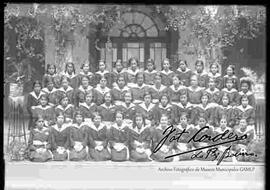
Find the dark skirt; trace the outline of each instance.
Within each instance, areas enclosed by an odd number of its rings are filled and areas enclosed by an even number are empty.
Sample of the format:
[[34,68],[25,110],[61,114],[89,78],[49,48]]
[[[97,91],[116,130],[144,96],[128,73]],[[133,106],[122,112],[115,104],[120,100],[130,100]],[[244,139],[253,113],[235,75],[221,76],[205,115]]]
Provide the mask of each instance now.
[[74,150],[75,149],[70,150],[69,155],[69,160],[72,161],[79,161],[86,160],[87,156],[87,152],[85,148],[82,149],[82,150],[78,152]]
[[130,161],[137,162],[147,162],[151,161],[146,153],[142,152],[144,153],[140,153],[135,150],[131,150],[130,153]]
[[113,148],[111,150],[111,160],[114,161],[118,162],[121,161],[126,161],[127,159],[128,153],[127,148],[125,148],[120,151],[118,151]]
[[98,161],[106,161],[111,159],[111,156],[107,148],[105,148],[100,151],[97,150],[93,148],[89,148],[89,160]]
[[39,153],[35,151],[30,151],[29,154],[29,160],[35,162],[46,162],[52,159],[52,155],[51,154],[48,150],[43,153]]
[[66,152],[62,153],[64,154],[59,154],[56,150],[52,152],[53,154],[53,160],[56,161],[64,161],[68,159],[68,153]]

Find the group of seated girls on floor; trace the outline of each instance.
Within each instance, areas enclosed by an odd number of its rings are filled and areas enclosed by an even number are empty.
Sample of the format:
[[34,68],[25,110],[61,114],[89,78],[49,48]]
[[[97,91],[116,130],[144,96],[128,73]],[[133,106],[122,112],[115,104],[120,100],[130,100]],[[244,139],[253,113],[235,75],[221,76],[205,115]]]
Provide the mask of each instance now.
[[[212,136],[223,133],[227,130],[238,135],[248,134],[248,138],[243,141],[234,142],[230,151],[248,151],[250,146],[254,141],[255,135],[254,125],[255,117],[255,99],[251,89],[251,82],[246,78],[238,79],[234,72],[234,66],[230,65],[226,70],[226,75],[222,77],[218,70],[219,65],[215,63],[211,64],[209,73],[204,71],[204,64],[202,60],[195,61],[195,71],[190,70],[186,61],[180,59],[178,69],[174,71],[170,70],[170,64],[169,59],[164,59],[161,71],[156,71],[154,61],[150,59],[147,62],[145,70],[140,69],[136,58],[130,58],[128,68],[124,68],[121,60],[117,60],[112,73],[107,70],[104,60],[99,60],[99,70],[94,73],[90,72],[89,62],[81,65],[82,71],[77,74],[73,63],[68,62],[63,73],[57,73],[55,65],[47,65],[47,72],[43,77],[42,82],[34,80],[33,91],[28,94],[27,109],[30,115],[29,127],[30,133],[27,152],[29,160],[39,162],[52,160],[61,161],[65,160],[76,161],[86,160],[91,161],[130,161],[139,162],[156,161],[165,162],[187,160],[191,160],[191,153],[165,159],[166,156],[199,148],[207,145],[211,142],[198,142],[188,143],[189,138],[203,127],[210,126],[206,133]],[[158,151],[153,151],[164,136],[163,131],[172,124],[180,132],[184,130],[188,131],[177,141],[170,142],[166,141]],[[231,144],[225,144],[217,147],[220,152],[224,151]],[[236,157],[241,161],[249,161],[248,157]],[[202,150],[206,154],[206,149]]]

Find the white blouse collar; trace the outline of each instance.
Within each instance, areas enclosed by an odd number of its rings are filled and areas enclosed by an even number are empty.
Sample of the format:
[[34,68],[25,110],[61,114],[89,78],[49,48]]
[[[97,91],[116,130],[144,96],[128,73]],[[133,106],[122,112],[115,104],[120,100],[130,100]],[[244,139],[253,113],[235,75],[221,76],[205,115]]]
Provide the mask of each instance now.
[[33,91],[28,94],[30,94],[36,99],[38,100],[41,96],[42,95],[44,95],[46,93],[42,91],[41,90],[38,96],[35,95],[37,94]]
[[139,106],[148,112],[155,107],[155,104],[151,103],[149,105],[147,109],[145,102],[144,104],[144,102],[140,104],[139,105]]

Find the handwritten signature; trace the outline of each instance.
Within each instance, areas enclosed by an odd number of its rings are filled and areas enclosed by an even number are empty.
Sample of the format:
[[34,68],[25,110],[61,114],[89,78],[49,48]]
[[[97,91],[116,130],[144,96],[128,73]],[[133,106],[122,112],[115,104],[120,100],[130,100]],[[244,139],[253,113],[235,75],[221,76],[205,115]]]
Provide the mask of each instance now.
[[[210,145],[198,148],[183,152],[178,153],[171,155],[165,157],[165,159],[190,153],[194,153],[191,157],[191,159],[198,158],[202,158],[206,159],[212,156],[212,160],[218,160],[217,165],[221,163],[223,159],[231,157],[246,156],[257,156],[253,153],[244,152],[232,152],[231,149],[231,145],[226,148],[223,152],[223,153],[219,151],[218,146],[232,143],[233,142],[242,141],[248,138],[247,134],[240,136],[228,130],[225,130],[223,133],[213,136],[204,133],[211,127],[206,126],[204,127],[203,127],[199,130],[193,135],[191,137],[187,142],[188,143],[193,143],[191,142],[197,143],[204,142],[206,141],[210,143]],[[175,129],[173,125],[170,126],[164,130],[163,134],[164,136],[159,142],[156,146],[153,151],[153,153],[155,153],[160,150],[160,149],[167,140],[171,143],[175,141],[180,142],[181,137],[185,134],[190,134],[188,133],[190,132],[185,129],[181,132],[176,133],[176,128]],[[208,149],[204,155],[202,150],[206,150],[204,149]],[[216,142],[219,141],[218,143]]]

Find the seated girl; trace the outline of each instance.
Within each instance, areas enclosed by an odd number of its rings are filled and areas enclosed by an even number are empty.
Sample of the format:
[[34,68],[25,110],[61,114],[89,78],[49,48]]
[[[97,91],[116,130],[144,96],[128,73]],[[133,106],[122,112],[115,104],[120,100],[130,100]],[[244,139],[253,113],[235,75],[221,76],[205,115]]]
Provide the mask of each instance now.
[[32,113],[33,117],[35,117],[42,116],[42,117],[44,120],[44,125],[47,127],[52,124],[55,116],[53,107],[48,104],[48,99],[46,95],[44,94],[40,96],[39,103],[40,101],[39,105],[35,106],[32,107]]
[[28,142],[28,156],[30,161],[37,162],[44,162],[48,161],[52,159],[52,154],[50,150],[51,147],[49,137],[49,129],[44,126],[44,121],[42,117],[39,117],[36,119],[35,126],[33,129],[31,129]]
[[225,88],[222,89],[222,94],[226,93],[228,95],[230,104],[232,106],[236,106],[238,102],[237,103],[237,99],[239,96],[238,91],[234,88],[233,87],[233,83],[232,79],[228,79],[226,80],[226,84]]
[[194,110],[194,105],[189,102],[188,103],[187,94],[185,93],[180,95],[180,102],[174,106],[176,106],[176,123],[180,123],[179,122],[180,117],[184,112],[189,119],[189,123],[191,124],[194,124],[195,120],[195,114],[192,114],[192,113]]
[[86,93],[92,90],[93,89],[92,85],[91,87],[89,81],[91,80],[87,77],[89,76],[82,76],[81,79],[81,84],[78,89],[75,90],[74,99],[74,104],[77,106],[84,101],[84,97]]
[[53,160],[58,161],[63,161],[68,159],[68,152],[70,137],[69,127],[70,125],[64,123],[65,119],[64,113],[60,112],[56,114],[56,124],[55,124],[50,127],[51,141],[51,150],[53,154]]
[[93,122],[86,131],[88,138],[89,158],[89,160],[98,161],[104,161],[109,160],[111,159],[111,155],[109,151],[108,150],[108,140],[109,138],[108,133],[109,135],[108,130],[105,124],[101,122],[102,120],[101,115],[97,113],[95,113],[93,118]]
[[90,71],[90,66],[89,62],[84,62],[86,63],[83,63],[81,67],[82,71],[78,74],[78,79],[79,85],[82,85],[82,77],[88,77],[89,79],[89,85],[93,87],[94,85],[95,87],[95,78],[93,73],[91,72]]
[[75,67],[73,62],[69,62],[67,63],[66,64],[65,70],[62,74],[62,78],[63,77],[65,76],[70,82],[70,86],[74,89],[76,89],[77,88],[79,84],[78,75],[76,74]]
[[155,69],[155,67],[154,60],[152,59],[148,59],[146,65],[147,66],[145,71],[144,72],[145,80],[145,84],[149,85],[153,85],[154,83],[155,76],[157,72]]
[[138,72],[140,73],[137,73],[136,78],[136,82],[135,84],[133,83],[128,84],[129,87],[133,95],[133,103],[137,105],[138,104],[142,103],[143,101],[143,96],[146,91],[149,91],[149,86],[145,84],[144,83],[144,74],[142,72]]
[[[74,98],[75,100],[75,90],[69,85],[70,83],[69,79],[67,77],[63,76],[61,79],[61,86],[58,90],[58,99],[60,100],[62,97],[67,96],[69,100],[69,102],[73,104],[75,102]],[[59,100],[58,104],[60,102]]]
[[115,103],[115,105],[119,105],[123,103],[121,102],[124,102],[124,95],[129,89],[130,88],[126,86],[125,78],[124,75],[118,75],[117,83],[116,83],[111,91],[113,99],[114,99]]
[[150,158],[151,152],[151,142],[152,136],[150,128],[150,125],[146,125],[144,119],[142,115],[138,113],[135,117],[135,121],[133,122],[133,126],[129,128],[128,132],[129,138],[130,161],[139,162],[145,162],[153,160]]
[[187,88],[187,93],[189,102],[193,104],[200,104],[201,100],[201,98],[204,88],[198,86],[198,77],[196,75],[192,75],[190,81],[191,86]]
[[57,73],[56,68],[56,66],[52,64],[47,64],[47,67],[46,72],[43,77],[42,80],[42,86],[46,86],[47,82],[48,84],[48,80],[54,81],[53,82],[55,87],[58,88],[60,84],[59,78],[60,79],[59,75],[55,74]]
[[61,100],[60,101],[60,105],[58,105],[55,109],[55,111],[56,115],[60,113],[61,111],[64,114],[65,118],[65,122],[72,122],[74,110],[75,109],[73,105],[69,103],[69,100],[67,96],[63,96]]
[[229,65],[226,70],[226,74],[223,78],[223,85],[225,88],[228,79],[231,79],[233,83],[233,89],[234,87],[237,91],[239,88],[239,80],[237,76],[235,74],[235,66],[233,65]]
[[171,103],[175,105],[175,104],[179,103],[180,95],[180,94],[184,94],[187,93],[186,87],[181,84],[179,76],[175,74],[173,77],[173,86],[172,84],[169,88],[168,86],[168,91],[167,91],[169,96],[170,96]]
[[93,114],[94,112],[98,112],[97,111],[98,106],[93,102],[93,91],[90,91],[86,93],[84,98],[84,102],[83,103],[79,103],[79,109],[83,117],[85,122],[89,123],[92,122]]
[[120,111],[116,111],[115,116],[115,122],[110,129],[109,134],[109,144],[111,151],[111,160],[114,161],[125,161],[129,159],[128,142],[129,138],[128,137],[128,125],[124,122],[123,117],[123,113]]
[[[166,159],[164,158],[167,156],[169,156],[173,154],[172,150],[174,145],[174,143],[167,140],[156,152],[151,155],[151,158],[156,161],[161,162],[169,162],[173,161],[173,157]],[[164,131],[169,127],[168,122],[168,118],[165,114],[161,116],[159,124],[153,131],[152,144],[154,151],[156,147],[164,137]]]
[[239,124],[240,119],[243,117],[245,117],[249,125],[254,125],[255,123],[255,108],[250,105],[249,104],[249,100],[247,96],[242,96],[241,99],[241,105],[237,106],[234,110],[234,116],[233,116],[236,120],[236,124]]
[[88,139],[86,131],[88,127],[84,120],[82,113],[80,111],[76,111],[74,115],[74,121],[72,125],[70,126],[69,131],[70,136],[69,153],[69,160],[72,161],[77,161],[86,160],[87,158],[87,149],[86,151],[87,141]]
[[215,87],[216,83],[215,85],[215,80],[213,78],[209,78],[208,84],[208,88],[203,91],[208,94],[210,104],[211,103],[215,103],[219,104],[222,94],[219,89]]
[[197,60],[195,63],[195,70],[194,74],[198,77],[198,86],[203,88],[207,88],[208,78],[208,74],[204,69],[204,62],[201,60]]
[[111,125],[114,120],[114,114],[116,110],[116,107],[113,102],[112,97],[110,92],[106,92],[104,96],[104,103],[97,107],[97,110],[99,114],[100,114],[103,119],[103,121],[108,128],[110,128]]
[[96,86],[98,82],[100,82],[101,79],[104,78],[106,79],[107,83],[106,85],[110,88],[112,87],[112,78],[110,72],[106,69],[106,65],[104,60],[99,60],[99,69],[95,74],[95,76]]
[[210,78],[214,78],[216,86],[215,84],[215,86],[220,90],[221,90],[223,86],[223,82],[221,74],[219,72],[219,65],[216,63],[212,63],[210,66],[210,72],[208,74],[208,79]]
[[55,88],[53,80],[49,78],[50,79],[45,80],[47,81],[46,86],[46,87],[41,90],[47,95],[48,99],[49,106],[50,105],[54,107],[59,103],[59,98],[58,93],[59,95],[58,89]]
[[145,121],[147,124],[151,124],[152,128],[155,124],[154,116],[154,112],[153,112],[156,105],[152,103],[152,98],[150,93],[149,92],[145,92],[144,97],[144,102],[141,103],[136,106],[136,111],[137,113],[141,113],[145,119]]
[[104,99],[104,95],[109,92],[111,91],[111,89],[107,87],[107,79],[105,77],[101,77],[101,78],[99,82],[101,83],[97,84],[96,89],[95,87],[93,91],[94,97],[94,101],[98,106],[104,103],[103,101]]
[[123,77],[124,77],[124,81],[127,81],[127,75],[126,70],[127,72],[126,68],[123,67],[122,61],[121,59],[117,59],[117,62],[116,60],[115,65],[112,72],[113,84],[112,88],[113,86],[114,88],[118,80],[120,75]]
[[238,100],[237,102],[239,106],[241,104],[241,100],[242,96],[247,96],[249,104],[250,105],[255,108],[256,104],[255,98],[254,94],[251,89],[251,85],[252,83],[249,78],[244,77],[240,79],[240,88]]
[[149,86],[150,87],[149,90],[152,95],[152,101],[154,104],[158,104],[159,102],[160,97],[164,94],[167,93],[168,89],[168,88],[161,83],[161,77],[160,73],[157,73],[155,76],[154,80],[154,84]]

